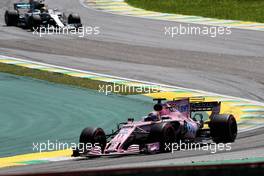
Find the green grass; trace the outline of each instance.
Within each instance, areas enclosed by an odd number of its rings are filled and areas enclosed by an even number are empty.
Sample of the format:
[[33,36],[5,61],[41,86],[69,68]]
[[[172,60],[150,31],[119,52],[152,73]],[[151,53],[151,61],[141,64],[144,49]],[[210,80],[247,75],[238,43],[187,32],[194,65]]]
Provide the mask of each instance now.
[[[86,78],[80,78],[67,75],[61,73],[57,73],[39,70],[10,64],[0,63],[0,72],[8,73],[16,75],[30,77],[55,83],[63,84],[68,85],[80,87],[97,90],[100,90],[99,84],[102,88],[102,86],[114,86],[114,83],[105,82]],[[127,87],[122,88],[119,92],[114,92],[123,95],[127,95],[142,94],[152,92],[152,91],[147,89],[142,89],[142,92],[137,91],[137,89],[135,89]],[[121,87],[121,84],[115,84],[116,86],[120,85]]]
[[141,8],[148,10],[160,12],[172,13],[179,14],[200,16],[207,17],[223,19],[241,20],[244,21],[264,22],[264,0],[124,0],[129,4],[136,7]]

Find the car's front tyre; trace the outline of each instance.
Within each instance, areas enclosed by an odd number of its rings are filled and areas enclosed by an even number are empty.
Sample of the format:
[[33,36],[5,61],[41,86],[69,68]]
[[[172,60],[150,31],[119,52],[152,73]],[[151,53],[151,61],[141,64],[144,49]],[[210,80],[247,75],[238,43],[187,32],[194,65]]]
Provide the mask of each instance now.
[[73,152],[72,156],[77,157],[75,156],[80,156],[80,152],[82,153],[86,153],[90,151],[84,146],[88,146],[87,145],[95,147],[96,144],[100,146],[102,152],[104,151],[107,142],[105,133],[103,129],[99,128],[88,127],[84,129],[83,129],[80,135],[79,142],[80,145],[81,143],[84,148],[83,148],[81,152],[80,149],[73,150]]

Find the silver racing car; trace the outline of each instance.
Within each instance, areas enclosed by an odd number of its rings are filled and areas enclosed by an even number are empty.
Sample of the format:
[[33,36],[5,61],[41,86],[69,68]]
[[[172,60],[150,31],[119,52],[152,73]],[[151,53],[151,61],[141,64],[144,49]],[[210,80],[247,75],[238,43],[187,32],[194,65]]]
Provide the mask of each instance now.
[[14,10],[6,10],[5,15],[5,22],[7,26],[16,26],[28,29],[34,30],[39,29],[42,27],[55,27],[59,29],[68,28],[78,28],[82,27],[81,19],[79,15],[76,13],[69,14],[67,18],[65,14],[57,9],[48,9],[46,3],[45,5],[44,0],[31,0],[28,2],[22,2],[14,3]]

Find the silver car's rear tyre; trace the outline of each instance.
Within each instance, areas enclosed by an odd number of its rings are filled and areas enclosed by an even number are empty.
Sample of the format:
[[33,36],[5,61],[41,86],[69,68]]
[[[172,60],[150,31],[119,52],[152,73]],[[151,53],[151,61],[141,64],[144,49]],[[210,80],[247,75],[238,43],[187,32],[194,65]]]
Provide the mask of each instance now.
[[33,31],[34,30],[40,30],[41,23],[41,19],[40,15],[33,15],[29,17],[28,22],[28,28]]
[[5,13],[5,22],[7,26],[17,26],[18,22],[19,16],[17,12],[18,11],[8,11],[8,9]]

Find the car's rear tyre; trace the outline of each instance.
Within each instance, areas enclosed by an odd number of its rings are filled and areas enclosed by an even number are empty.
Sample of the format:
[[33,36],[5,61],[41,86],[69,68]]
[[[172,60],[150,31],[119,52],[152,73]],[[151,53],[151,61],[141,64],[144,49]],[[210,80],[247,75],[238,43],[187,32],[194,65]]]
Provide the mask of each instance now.
[[[96,128],[88,127],[84,129],[83,129],[80,136],[79,141],[80,144],[82,144],[82,146],[92,146],[94,147],[97,142],[100,147],[101,147],[101,151],[103,152],[106,146],[107,141],[106,138],[105,132],[100,128]],[[80,153],[79,149],[73,151],[73,155],[71,156],[79,156],[80,154]],[[88,150],[86,150],[86,147],[84,147],[84,150],[81,152],[86,153],[90,151]]]
[[8,9],[5,13],[5,22],[7,26],[17,26],[18,22],[19,16],[17,12],[18,11],[8,11]]
[[36,30],[40,30],[41,23],[41,19],[40,15],[33,15],[29,17],[28,22],[28,28],[32,31]]
[[80,14],[73,13],[75,14],[70,14],[68,17],[68,24],[73,25],[77,28],[83,27],[82,26],[81,19],[79,15]]
[[236,120],[234,116],[230,114],[217,114],[219,115],[214,115],[211,119],[209,124],[210,130],[210,134],[212,138],[213,141],[217,143],[227,143],[234,142],[236,138],[237,134],[237,125]]
[[151,127],[149,139],[150,142],[159,142],[160,144],[160,152],[170,152],[170,148],[166,147],[168,146],[172,146],[170,145],[176,141],[176,133],[175,129],[172,124],[168,123],[162,123],[160,124],[156,124]]

